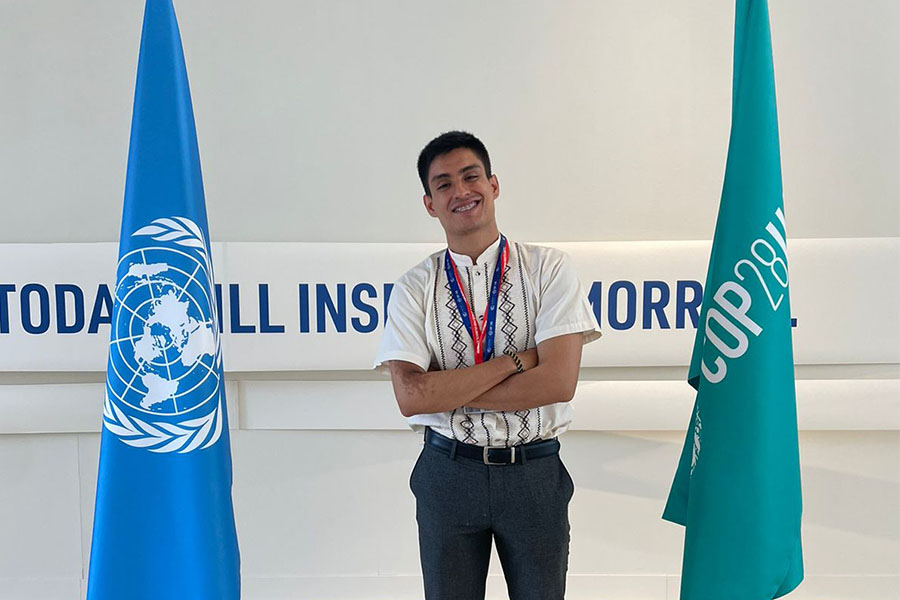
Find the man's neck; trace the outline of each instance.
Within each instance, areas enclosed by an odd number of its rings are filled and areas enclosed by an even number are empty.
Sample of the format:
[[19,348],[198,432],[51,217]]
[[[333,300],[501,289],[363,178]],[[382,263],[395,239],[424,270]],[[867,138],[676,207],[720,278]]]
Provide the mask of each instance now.
[[493,228],[473,232],[463,236],[452,238],[448,236],[448,248],[455,253],[468,256],[472,260],[473,264],[477,262],[479,256],[499,238],[499,231],[495,225]]

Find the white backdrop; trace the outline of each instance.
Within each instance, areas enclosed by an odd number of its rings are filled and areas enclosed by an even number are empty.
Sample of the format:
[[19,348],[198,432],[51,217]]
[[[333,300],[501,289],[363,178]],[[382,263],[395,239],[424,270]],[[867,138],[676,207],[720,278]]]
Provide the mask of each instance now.
[[[704,240],[711,237],[722,180],[730,117],[734,2],[694,0],[491,0],[463,0],[449,5],[438,0],[260,0],[184,0],[176,3],[192,92],[213,241],[440,242],[439,224],[425,219],[414,165],[419,148],[438,133],[455,127],[471,130],[488,144],[501,185],[499,221],[510,238],[527,241]],[[112,241],[118,238],[143,1],[137,0],[6,2],[0,3],[0,157],[0,173],[5,201],[0,242]],[[833,0],[771,0],[770,6],[789,236],[796,238],[900,236],[897,167],[900,157],[898,4],[893,0],[865,0],[861,5]]]

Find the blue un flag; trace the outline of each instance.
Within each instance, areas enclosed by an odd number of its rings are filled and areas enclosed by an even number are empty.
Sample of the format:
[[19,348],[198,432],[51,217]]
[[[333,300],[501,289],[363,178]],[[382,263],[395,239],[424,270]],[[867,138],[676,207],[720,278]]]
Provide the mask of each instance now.
[[208,231],[194,121],[180,36],[171,0],[147,0],[145,11],[137,76],[110,341],[105,404],[87,596],[89,600],[235,599],[240,597],[240,566],[231,495],[232,475],[220,341]]

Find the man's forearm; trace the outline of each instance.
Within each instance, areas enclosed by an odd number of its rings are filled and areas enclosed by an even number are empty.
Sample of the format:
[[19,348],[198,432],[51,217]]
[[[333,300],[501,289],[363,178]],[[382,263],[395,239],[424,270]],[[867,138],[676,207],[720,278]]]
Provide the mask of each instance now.
[[568,401],[573,397],[577,383],[582,347],[582,336],[579,332],[547,339],[538,344],[537,349],[538,360],[534,361],[533,367],[506,379],[477,397],[467,405],[473,408],[500,410],[523,410]]
[[402,414],[407,417],[423,414],[449,411],[466,405],[516,373],[516,365],[511,357],[503,355],[487,362],[461,369],[425,372],[410,363],[399,365],[391,364],[392,380],[395,394]]
[[574,394],[574,386],[568,378],[559,376],[559,372],[548,365],[540,365],[523,373],[507,378],[469,402],[467,406],[480,409],[507,410],[521,410],[530,409],[570,400]]

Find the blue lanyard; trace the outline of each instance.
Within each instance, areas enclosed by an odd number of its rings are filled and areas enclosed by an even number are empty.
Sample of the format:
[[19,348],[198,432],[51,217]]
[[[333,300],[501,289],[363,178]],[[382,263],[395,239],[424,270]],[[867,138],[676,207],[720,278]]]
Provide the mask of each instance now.
[[473,340],[476,364],[490,360],[493,355],[499,288],[508,263],[509,255],[508,241],[501,233],[500,237],[499,254],[491,283],[487,309],[481,323],[478,322],[470,305],[462,291],[462,286],[458,271],[448,249],[445,253],[444,267],[449,284],[451,293],[462,321]]

